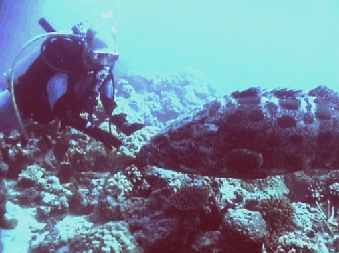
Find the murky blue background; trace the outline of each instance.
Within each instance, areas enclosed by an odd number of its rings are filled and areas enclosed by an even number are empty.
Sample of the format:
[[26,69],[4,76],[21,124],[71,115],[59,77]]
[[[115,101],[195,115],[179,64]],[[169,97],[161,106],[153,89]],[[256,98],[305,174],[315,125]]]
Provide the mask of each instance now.
[[273,87],[280,86],[294,88],[309,88],[322,84],[335,89],[339,88],[339,2],[335,0],[286,0],[282,1],[260,0],[240,0],[236,1],[224,0],[212,0],[208,1],[192,0],[176,1],[152,0],[1,0],[0,16],[1,31],[0,50],[0,72],[5,71],[9,66],[10,62],[22,43],[33,36],[42,32],[37,23],[39,17],[44,16],[58,29],[65,29],[84,19],[98,19],[103,17],[117,26],[119,49],[121,55],[120,70],[148,74],[174,73],[188,69],[193,69],[204,74],[217,89],[224,91],[239,89],[254,85],[265,87]]

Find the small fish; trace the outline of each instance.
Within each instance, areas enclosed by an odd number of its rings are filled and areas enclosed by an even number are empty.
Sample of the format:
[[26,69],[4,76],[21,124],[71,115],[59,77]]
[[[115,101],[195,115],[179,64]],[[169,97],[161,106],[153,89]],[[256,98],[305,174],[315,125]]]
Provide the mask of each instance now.
[[206,104],[202,110],[195,114],[177,122],[151,139],[149,143],[142,147],[137,156],[140,165],[154,165],[180,172],[208,176],[224,177],[246,179],[257,179],[294,172],[300,170],[322,169],[333,170],[339,169],[339,94],[325,87],[321,86],[312,90],[307,93],[300,90],[278,89],[267,91],[256,87],[234,92],[230,95]]

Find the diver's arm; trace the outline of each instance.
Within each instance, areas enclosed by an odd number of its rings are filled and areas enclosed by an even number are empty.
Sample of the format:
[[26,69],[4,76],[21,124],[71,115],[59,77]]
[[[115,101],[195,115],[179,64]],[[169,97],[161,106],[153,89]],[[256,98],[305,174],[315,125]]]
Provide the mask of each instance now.
[[79,114],[73,112],[71,106],[70,98],[66,94],[59,99],[55,104],[54,108],[53,113],[56,117],[60,119],[63,124],[74,128],[103,143],[106,147],[111,149],[113,147],[118,148],[123,144],[118,138],[107,132],[91,124],[91,122],[85,119],[81,118]]
[[102,142],[106,147],[111,149],[112,147],[119,148],[122,144],[122,142],[116,137],[108,132],[105,131],[93,125],[88,121],[84,119],[79,116],[80,117],[72,117],[64,118],[64,123],[90,136],[98,141]]

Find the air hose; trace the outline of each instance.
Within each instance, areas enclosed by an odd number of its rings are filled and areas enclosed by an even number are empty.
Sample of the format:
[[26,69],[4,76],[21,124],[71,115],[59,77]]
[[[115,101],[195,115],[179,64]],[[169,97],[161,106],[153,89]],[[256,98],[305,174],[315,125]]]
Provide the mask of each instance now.
[[19,52],[14,59],[10,69],[9,77],[9,81],[11,96],[12,101],[14,108],[15,114],[18,121],[21,133],[23,136],[23,138],[27,140],[28,136],[24,125],[22,119],[21,114],[18,108],[16,101],[16,99],[14,87],[14,74],[17,63],[19,60],[23,52],[36,41],[50,37],[63,37],[76,39],[80,39],[83,38],[79,35],[67,33],[54,32],[50,32],[46,34],[41,34],[36,36],[25,43],[22,47]]

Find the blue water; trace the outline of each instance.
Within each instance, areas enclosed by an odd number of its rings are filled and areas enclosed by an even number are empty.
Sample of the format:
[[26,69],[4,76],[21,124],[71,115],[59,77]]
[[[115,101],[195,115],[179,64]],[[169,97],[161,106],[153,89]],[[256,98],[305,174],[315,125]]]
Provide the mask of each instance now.
[[119,68],[123,71],[151,74],[168,74],[193,69],[200,72],[220,91],[229,91],[255,85],[269,88],[279,86],[307,89],[322,84],[335,89],[339,86],[339,27],[339,2],[335,0],[290,0],[280,1],[260,0],[256,1],[250,0],[212,0],[208,1],[192,0],[179,1],[151,0],[138,1],[132,0],[3,0],[0,12],[0,22],[2,29],[0,47],[0,72],[6,71],[16,51],[24,41],[42,32],[37,23],[39,17],[44,16],[59,29],[66,29],[83,19],[96,20],[104,20],[115,25],[118,31],[119,50],[121,55]]

